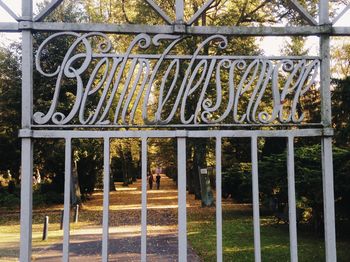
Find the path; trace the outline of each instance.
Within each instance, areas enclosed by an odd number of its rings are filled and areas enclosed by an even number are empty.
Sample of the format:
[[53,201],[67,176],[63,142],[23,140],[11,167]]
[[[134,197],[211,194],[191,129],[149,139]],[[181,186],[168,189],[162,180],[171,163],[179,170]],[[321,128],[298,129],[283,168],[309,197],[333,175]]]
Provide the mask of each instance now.
[[[110,261],[140,261],[141,227],[141,180],[139,180],[128,187],[123,187],[118,183],[116,192],[111,192],[110,197],[110,234],[109,247]],[[167,177],[162,175],[160,190],[148,190],[147,195],[147,205],[148,209],[147,220],[147,261],[178,261],[177,216],[177,189],[175,183]],[[70,253],[70,261],[101,261],[101,248],[102,226],[71,230]],[[36,261],[61,261],[62,251],[62,244],[55,244],[43,249],[33,249],[33,255]],[[102,206],[102,193],[96,193],[86,204],[81,212],[91,212],[95,211],[99,214],[93,219],[101,220]],[[189,246],[188,248],[188,261],[195,262],[200,260],[199,258]],[[102,221],[97,221],[100,226]]]

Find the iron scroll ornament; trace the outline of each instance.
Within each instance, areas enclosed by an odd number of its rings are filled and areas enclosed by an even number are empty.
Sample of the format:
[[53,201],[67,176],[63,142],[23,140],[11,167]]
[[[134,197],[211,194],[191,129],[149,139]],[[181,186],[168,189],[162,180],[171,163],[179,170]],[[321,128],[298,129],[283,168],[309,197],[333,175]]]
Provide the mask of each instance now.
[[[112,42],[108,36],[97,32],[82,34],[71,32],[60,32],[50,36],[39,46],[35,61],[37,71],[44,77],[55,79],[54,92],[50,107],[46,113],[36,112],[33,116],[34,123],[38,125],[104,125],[108,126],[161,125],[178,124],[182,125],[215,124],[300,124],[306,116],[300,111],[302,98],[316,85],[320,61],[315,58],[286,58],[272,59],[264,57],[241,57],[225,55],[201,54],[209,47],[215,46],[217,50],[225,51],[228,45],[228,39],[221,35],[210,36],[200,43],[192,55],[173,55],[174,51],[185,37],[174,35],[158,34],[154,36],[140,34],[135,36],[124,53],[117,53],[112,50]],[[49,52],[49,46],[59,37],[70,37],[74,38],[61,63],[57,68],[43,68],[43,56]],[[57,110],[64,84],[67,79],[75,83],[74,101],[68,111],[64,113]],[[153,51],[155,47],[163,51],[159,54],[140,53],[139,50]],[[92,107],[88,99],[93,97],[97,103]],[[83,75],[90,74],[85,82]],[[132,54],[136,49],[138,54]]]

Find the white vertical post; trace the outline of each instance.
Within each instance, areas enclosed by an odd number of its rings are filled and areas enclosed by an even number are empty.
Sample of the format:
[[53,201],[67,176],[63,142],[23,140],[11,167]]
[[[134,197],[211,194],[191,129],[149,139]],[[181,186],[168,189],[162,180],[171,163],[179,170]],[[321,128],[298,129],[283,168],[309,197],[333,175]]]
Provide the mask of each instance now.
[[147,245],[147,138],[143,136],[141,143],[141,154],[142,182],[142,203],[141,224],[141,260],[142,262],[146,262],[147,258],[147,249],[146,251]]
[[254,136],[251,139],[251,147],[252,169],[252,180],[253,202],[253,215],[254,237],[254,246],[255,262],[259,262],[261,261],[260,232],[260,223],[259,200],[259,194],[258,171],[258,163],[257,138],[258,137]]
[[326,262],[337,262],[336,249],[336,244],[335,221],[334,198],[333,170],[332,144],[332,137],[323,137],[322,140],[322,166],[323,188],[324,214],[325,239],[326,257]]
[[[332,148],[332,138],[324,136],[322,139],[322,164],[323,186],[324,212],[325,241],[326,257],[327,262],[336,262],[336,247],[335,224],[334,198],[333,175]],[[330,80],[330,35],[320,35],[320,42],[321,70],[320,74],[321,94],[321,103],[322,121],[324,128],[331,128],[331,103]],[[320,0],[319,5],[319,21],[320,25],[330,24],[329,15],[329,0]]]
[[216,222],[217,244],[217,262],[222,262],[223,257],[222,256],[222,197],[221,199],[222,193],[222,176],[221,172],[222,166],[221,168],[222,160],[221,162],[222,146],[222,138],[220,137],[216,137]]
[[[20,221],[21,225],[20,256],[20,261],[24,262],[31,261],[32,245],[32,194],[33,172],[33,145],[31,137],[23,137],[21,141],[21,214]],[[22,129],[31,129],[32,106],[33,96],[32,97],[33,79],[33,43],[31,29],[27,30],[22,30],[22,122]],[[22,19],[29,21],[32,21],[33,9],[32,4],[32,0],[22,0]]]
[[183,22],[184,20],[184,0],[176,0],[175,5],[176,17],[176,21],[179,22]]
[[63,262],[68,262],[69,260],[69,250],[70,228],[70,193],[71,177],[72,157],[71,138],[66,138],[65,143],[65,170],[64,191],[64,207],[63,228],[64,232],[63,239]]
[[[321,96],[321,104],[322,122],[325,127],[331,127],[331,103],[330,80],[330,39],[329,35],[320,35],[320,51],[321,63],[320,70],[321,70],[320,74]],[[329,15],[329,6],[328,0],[320,0],[319,9],[319,21],[320,25],[326,24],[330,24]]]
[[108,252],[109,230],[109,203],[110,181],[110,138],[105,136],[104,141],[104,167],[103,188],[103,226],[102,247],[102,260],[103,262],[107,262],[108,260]]
[[31,261],[32,245],[32,194],[33,172],[33,146],[32,142],[30,138],[22,138],[21,163],[21,208],[20,221],[21,225],[20,248],[20,261],[27,262]]
[[178,242],[178,248],[179,262],[187,262],[187,228],[186,205],[186,138],[182,137],[177,137],[177,150],[178,172],[178,229],[178,233],[179,237]]
[[291,262],[298,262],[297,238],[296,215],[296,208],[295,185],[295,178],[294,155],[294,137],[289,136],[287,143],[287,160],[288,182],[288,194],[289,216],[289,222],[290,244],[290,250]]

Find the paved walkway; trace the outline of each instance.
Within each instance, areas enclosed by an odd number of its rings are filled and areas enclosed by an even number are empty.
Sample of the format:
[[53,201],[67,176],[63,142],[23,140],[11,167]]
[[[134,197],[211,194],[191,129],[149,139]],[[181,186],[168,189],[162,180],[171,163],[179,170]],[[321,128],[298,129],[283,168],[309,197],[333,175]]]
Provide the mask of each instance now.
[[[147,261],[178,261],[177,217],[177,191],[175,183],[167,177],[162,174],[160,190],[153,189],[148,191],[147,198],[147,205],[148,209],[147,220]],[[141,179],[128,187],[123,187],[118,184],[116,192],[111,192],[110,197],[110,234],[109,247],[110,261],[140,261],[141,227]],[[71,232],[70,257],[70,261],[101,261],[101,248],[102,228],[97,226],[83,229],[75,230]],[[61,261],[62,257],[62,244],[56,244],[43,248],[38,248],[33,250],[33,258],[37,261]],[[102,193],[98,193],[93,195],[92,199],[84,206],[84,210],[102,212]],[[188,261],[194,262],[201,261],[192,249],[188,246]],[[98,224],[102,224],[101,220]]]

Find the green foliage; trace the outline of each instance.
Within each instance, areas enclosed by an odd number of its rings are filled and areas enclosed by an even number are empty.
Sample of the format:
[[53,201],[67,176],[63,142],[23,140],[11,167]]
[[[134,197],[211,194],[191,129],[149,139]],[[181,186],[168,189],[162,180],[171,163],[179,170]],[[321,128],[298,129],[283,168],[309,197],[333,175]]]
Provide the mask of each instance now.
[[58,193],[54,191],[51,191],[43,193],[39,190],[37,190],[33,192],[33,206],[36,207],[45,206],[50,205],[63,204],[64,200],[63,195],[62,193]]
[[333,91],[332,100],[332,107],[333,121],[335,129],[335,141],[337,146],[344,147],[350,147],[350,75],[344,79],[340,80],[341,79],[334,79],[333,83],[335,87]]
[[222,187],[223,196],[226,197],[231,196],[235,201],[240,202],[251,202],[251,189],[252,185],[251,178],[251,163],[241,163],[228,168],[226,172],[222,172],[222,181],[223,189]]
[[96,160],[95,160],[93,155],[89,155],[85,157],[80,159],[78,163],[78,171],[79,183],[80,189],[82,194],[89,194],[93,193],[95,186],[97,182],[97,176],[101,174],[101,164],[100,166]]
[[0,134],[0,159],[7,161],[0,161],[0,170],[10,170],[13,175],[18,178],[20,155],[20,141],[18,138],[18,131],[20,123],[21,97],[21,69],[20,65],[19,52],[16,45],[13,45],[8,48],[0,47],[0,127],[1,125]]
[[18,209],[20,205],[20,198],[18,194],[12,194],[5,191],[0,193],[0,205],[2,208],[11,209]]
[[[295,149],[295,183],[298,205],[303,208],[311,208],[312,212],[310,220],[315,226],[317,231],[322,229],[320,227],[323,221],[323,196],[321,158],[321,145],[313,145],[315,146],[300,147]],[[272,197],[277,197],[279,202],[286,204],[287,202],[288,191],[286,159],[286,153],[276,154],[265,157],[263,161],[259,163],[259,177],[261,196],[263,202]],[[334,178],[334,187],[336,203],[336,213],[339,220],[347,219],[349,224],[349,211],[347,207],[350,205],[350,175],[348,172],[350,165],[350,150],[333,147]]]

